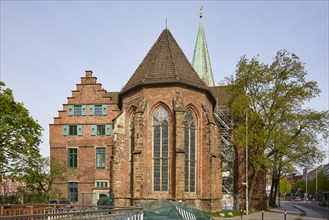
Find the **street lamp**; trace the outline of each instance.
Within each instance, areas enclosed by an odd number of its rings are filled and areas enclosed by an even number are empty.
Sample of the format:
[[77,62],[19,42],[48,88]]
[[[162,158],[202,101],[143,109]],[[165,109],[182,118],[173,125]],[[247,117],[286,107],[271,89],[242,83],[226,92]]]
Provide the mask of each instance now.
[[246,111],[246,183],[245,181],[246,189],[246,215],[248,215],[249,206],[248,191],[248,111]]
[[305,200],[307,204],[308,192],[308,167],[306,167],[306,193],[305,197],[306,195],[306,200]]

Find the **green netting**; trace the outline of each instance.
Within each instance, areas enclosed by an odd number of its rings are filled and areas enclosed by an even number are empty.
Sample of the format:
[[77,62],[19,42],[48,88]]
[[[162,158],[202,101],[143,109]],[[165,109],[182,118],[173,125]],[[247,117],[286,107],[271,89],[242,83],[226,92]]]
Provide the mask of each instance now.
[[143,207],[144,213],[144,219],[149,220],[166,219],[170,219],[174,220],[178,219],[195,220],[208,220],[212,219],[201,211],[184,205],[185,204],[179,203],[171,202],[163,200],[159,200],[155,201],[147,202],[140,204],[140,206]]

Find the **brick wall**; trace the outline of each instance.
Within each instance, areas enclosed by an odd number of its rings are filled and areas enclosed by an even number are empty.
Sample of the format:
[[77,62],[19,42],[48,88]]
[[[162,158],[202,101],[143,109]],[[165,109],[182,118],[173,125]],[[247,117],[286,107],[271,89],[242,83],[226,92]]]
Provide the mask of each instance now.
[[[68,102],[63,105],[63,109],[58,111],[58,116],[54,118],[54,123],[50,125],[50,157],[59,158],[68,163],[68,148],[76,148],[78,156],[76,174],[71,176],[68,176],[66,181],[54,184],[54,188],[60,189],[63,193],[67,197],[68,189],[68,182],[78,182],[78,193],[91,193],[95,187],[95,180],[110,180],[110,162],[112,151],[112,135],[91,135],[91,126],[99,124],[112,124],[112,119],[119,114],[117,103],[113,103],[111,97],[109,97],[107,91],[103,89],[101,84],[97,82],[97,78],[92,76],[92,71],[86,71],[86,76],[81,78],[81,83],[77,85],[76,90],[72,91],[72,96],[68,98]],[[96,147],[106,147],[106,164],[104,169],[96,169]],[[63,127],[65,125],[82,125],[82,136],[77,135],[73,136],[68,135],[64,136]],[[85,115],[77,116],[69,116],[69,105],[84,105],[86,113]],[[93,105],[107,105],[107,114],[99,116],[91,115],[90,114],[91,109],[89,107]],[[80,195],[78,203],[81,203]],[[87,204],[89,202],[83,201]]]
[[[51,157],[62,158],[64,162],[68,160],[68,148],[73,147],[78,148],[78,166],[76,175],[68,176],[66,181],[55,184],[54,187],[60,189],[64,194],[68,192],[68,182],[78,182],[79,198],[79,204],[84,200],[85,204],[92,202],[87,197],[81,198],[82,192],[86,195],[96,191],[95,186],[95,180],[110,180],[110,186],[108,190],[113,192],[116,206],[129,205],[143,201],[160,199],[181,200],[192,206],[207,210],[218,210],[221,206],[221,171],[220,148],[220,135],[216,125],[210,120],[214,106],[205,92],[181,85],[146,87],[126,93],[121,97],[120,110],[118,103],[113,103],[111,98],[92,75],[92,71],[86,71],[86,77],[81,77],[81,83],[77,85],[77,89],[72,91],[72,95],[64,105],[58,116],[54,118],[54,123],[50,125],[50,145]],[[165,192],[153,191],[153,112],[160,106],[164,107],[169,114],[169,189]],[[196,121],[196,191],[185,193],[184,186],[185,161],[184,156],[184,113],[185,109],[193,109]],[[112,132],[110,136],[92,136],[90,132],[92,124],[112,124]],[[83,134],[79,136],[63,136],[63,126],[68,124],[83,124]],[[96,146],[106,146],[106,169],[96,169]],[[108,108],[108,114],[104,116],[89,116],[88,105],[106,104]],[[85,116],[68,116],[69,105],[87,105],[87,112]],[[175,111],[174,100],[178,97],[182,100],[182,109]],[[207,111],[203,109],[202,104],[206,107]]]

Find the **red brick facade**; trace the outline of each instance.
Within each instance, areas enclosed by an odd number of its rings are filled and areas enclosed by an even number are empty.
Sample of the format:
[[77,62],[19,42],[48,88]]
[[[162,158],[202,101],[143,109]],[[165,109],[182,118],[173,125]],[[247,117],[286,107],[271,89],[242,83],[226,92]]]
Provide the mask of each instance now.
[[[205,84],[200,80],[167,28],[161,35],[131,79],[121,93],[109,93],[105,91],[92,75],[92,71],[86,71],[86,76],[81,78],[81,82],[68,99],[68,103],[63,105],[63,110],[59,110],[59,116],[54,118],[54,123],[50,125],[50,151],[51,157],[61,158],[76,170],[76,175],[69,176],[66,182],[56,183],[55,187],[59,189],[68,197],[77,192],[78,196],[76,203],[81,204],[96,204],[99,194],[106,194],[110,192],[114,198],[114,205],[119,206],[130,205],[145,201],[164,199],[179,201],[204,210],[219,210],[221,206],[221,170],[220,147],[220,133],[212,117],[215,106],[215,100]],[[167,112],[168,130],[167,135],[168,159],[168,172],[162,171],[161,175],[162,181],[167,178],[168,182],[164,184],[168,189],[157,190],[155,186],[155,141],[154,114],[160,108]],[[190,142],[186,142],[186,134],[185,114],[188,111],[192,112],[195,123],[193,129],[194,135]],[[100,169],[97,165],[97,157],[96,153],[98,148],[105,149],[106,165]],[[110,130],[104,135],[93,135],[92,129],[98,125],[106,125]],[[186,168],[186,153],[194,150],[189,149],[190,145],[196,147],[190,167]],[[101,105],[105,110],[102,115],[96,116],[95,111],[96,105]],[[190,169],[188,172],[191,189],[186,191],[186,169]],[[97,180],[110,183],[107,187],[97,185]],[[78,113],[83,115],[76,116],[73,108],[79,109]],[[69,188],[72,183],[76,184],[76,189]],[[153,78],[148,74],[155,74]],[[75,157],[78,157],[75,165]]]
[[[214,95],[209,88],[198,76],[169,31],[165,29],[121,92],[106,92],[92,75],[92,71],[86,71],[86,76],[81,78],[81,82],[68,98],[68,101],[59,112],[59,116],[54,118],[54,123],[50,125],[50,157],[60,158],[68,164],[76,173],[68,177],[66,181],[54,183],[54,187],[60,190],[75,203],[83,205],[95,205],[101,193],[113,197],[115,206],[127,206],[146,201],[161,199],[180,201],[191,206],[206,210],[215,211],[221,209],[222,202],[221,135],[213,117],[216,100],[227,101],[227,95],[220,93]],[[240,208],[245,209],[245,188],[242,184],[245,180],[244,153],[237,150],[235,168],[235,193],[239,194],[240,200]],[[258,178],[258,183],[250,202],[250,207],[262,209],[266,208],[265,174],[261,173]],[[192,118],[193,127],[187,124],[188,116]],[[160,124],[157,117],[164,119]],[[156,116],[161,109],[161,115]]]
[[[72,96],[68,98],[68,103],[63,105],[63,110],[59,110],[59,116],[54,118],[54,123],[50,125],[50,156],[61,159],[69,164],[69,149],[77,149],[77,171],[76,175],[68,177],[67,182],[56,183],[56,187],[62,191],[66,196],[68,192],[68,182],[77,182],[79,187],[79,197],[84,193],[89,194],[98,190],[101,192],[109,192],[109,187],[102,189],[98,189],[95,184],[96,180],[105,181],[109,181],[110,177],[110,162],[112,151],[112,135],[91,135],[92,125],[112,125],[112,120],[118,113],[118,108],[117,103],[113,103],[112,99],[109,95],[106,90],[102,89],[102,85],[96,82],[96,77],[92,77],[92,71],[86,71],[86,77],[81,77],[81,83],[77,85],[76,90],[72,91]],[[106,164],[104,168],[96,168],[96,148],[105,148],[106,154]],[[82,128],[81,135],[64,135],[64,125],[80,125]],[[99,115],[91,114],[91,106],[102,105],[107,106],[106,115]],[[81,106],[86,115],[69,115],[69,106]],[[92,204],[96,198],[91,201],[84,201]],[[77,200],[81,201],[82,197]]]

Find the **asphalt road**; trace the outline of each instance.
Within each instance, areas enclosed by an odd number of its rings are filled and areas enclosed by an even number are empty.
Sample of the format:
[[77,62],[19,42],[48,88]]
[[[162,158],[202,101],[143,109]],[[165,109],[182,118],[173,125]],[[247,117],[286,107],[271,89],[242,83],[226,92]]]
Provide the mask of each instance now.
[[309,220],[320,220],[326,219],[324,220],[329,220],[329,207],[322,207],[315,203],[296,202],[292,203],[294,204],[290,203],[290,204],[299,209],[303,212],[302,216],[302,219]]

